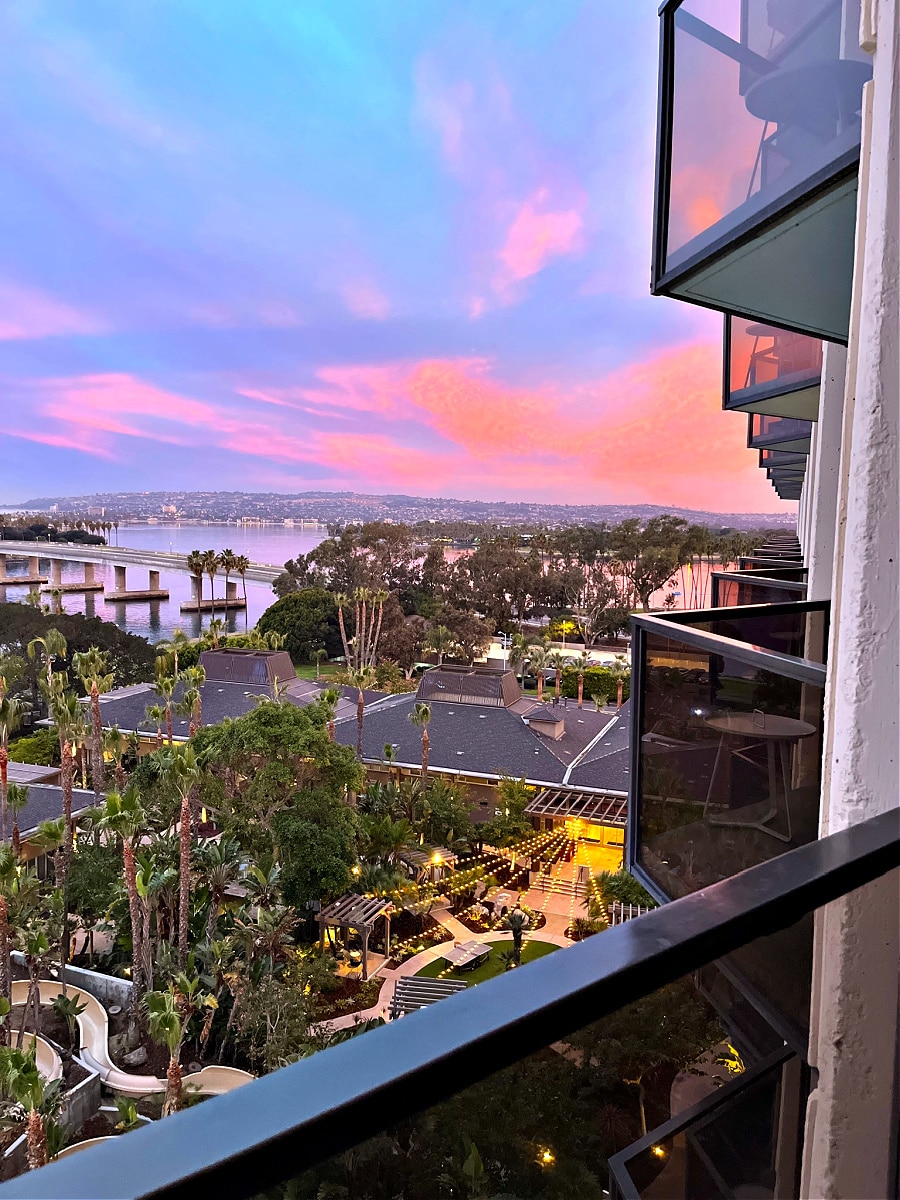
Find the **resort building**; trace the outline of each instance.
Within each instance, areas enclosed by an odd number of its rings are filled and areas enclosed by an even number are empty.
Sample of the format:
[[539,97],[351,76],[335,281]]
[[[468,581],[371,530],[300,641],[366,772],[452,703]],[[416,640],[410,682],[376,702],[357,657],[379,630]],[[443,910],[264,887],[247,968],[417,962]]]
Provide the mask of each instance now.
[[[234,719],[252,711],[261,699],[277,697],[301,707],[320,698],[328,684],[297,678],[289,653],[282,651],[222,648],[202,651],[199,662],[206,674],[205,682],[200,685],[203,725],[215,725],[228,718]],[[165,734],[165,723],[158,727],[147,715],[148,708],[162,703],[152,684],[146,683],[112,690],[100,697],[103,728],[117,726],[122,733],[138,735],[140,755],[156,750],[158,730]],[[189,737],[190,717],[176,711],[186,688],[179,680],[172,698],[173,740],[184,741]],[[356,688],[339,688],[335,720],[356,719],[358,694]],[[363,697],[367,705],[384,700],[383,693],[366,691]]]

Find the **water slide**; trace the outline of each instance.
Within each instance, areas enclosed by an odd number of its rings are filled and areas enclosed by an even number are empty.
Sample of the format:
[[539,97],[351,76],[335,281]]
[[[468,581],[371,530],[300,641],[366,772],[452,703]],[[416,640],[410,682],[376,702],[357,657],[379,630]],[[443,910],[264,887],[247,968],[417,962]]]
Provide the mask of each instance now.
[[[158,1077],[125,1072],[116,1067],[109,1054],[108,1043],[109,1033],[107,1012],[99,1000],[84,990],[68,983],[66,992],[87,1006],[77,1018],[81,1045],[79,1056],[85,1065],[99,1074],[103,1083],[116,1092],[132,1096],[145,1096],[166,1091],[166,1079]],[[235,1068],[213,1065],[183,1077],[183,1085],[205,1095],[219,1095],[241,1086],[255,1078],[252,1074]],[[49,1079],[62,1075],[62,1065],[53,1048],[38,1038],[38,1069]],[[40,1004],[49,1006],[61,992],[60,981],[40,980]],[[13,981],[11,989],[11,1003],[25,1005],[28,989],[28,981]],[[42,1045],[58,1062],[58,1075],[45,1073],[41,1065],[42,1057],[50,1070],[56,1067],[44,1054]]]

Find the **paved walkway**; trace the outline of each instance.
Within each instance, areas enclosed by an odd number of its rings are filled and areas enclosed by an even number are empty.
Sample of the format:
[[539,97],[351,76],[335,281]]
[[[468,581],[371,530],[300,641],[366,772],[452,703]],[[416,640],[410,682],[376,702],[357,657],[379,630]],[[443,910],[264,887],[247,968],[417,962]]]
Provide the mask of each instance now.
[[[395,968],[380,967],[374,974],[384,979],[377,1003],[369,1009],[328,1020],[320,1023],[320,1028],[329,1032],[351,1027],[360,1022],[377,1018],[386,1019],[397,979],[417,974],[424,966],[438,958],[442,958],[448,942],[443,942],[422,951]],[[501,942],[512,942],[512,932],[498,930],[475,934],[446,908],[434,908],[431,915],[448,931],[454,941]],[[534,939],[551,943],[564,948],[573,943],[561,933],[551,931],[549,925],[531,935]],[[526,932],[525,941],[531,940]]]

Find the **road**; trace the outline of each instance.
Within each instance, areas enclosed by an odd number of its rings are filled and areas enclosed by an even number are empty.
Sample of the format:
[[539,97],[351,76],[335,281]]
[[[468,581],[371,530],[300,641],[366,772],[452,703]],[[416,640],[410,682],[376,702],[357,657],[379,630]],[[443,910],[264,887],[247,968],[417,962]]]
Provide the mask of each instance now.
[[[131,566],[160,571],[180,571],[188,573],[187,556],[174,552],[151,550],[137,550],[125,547],[87,546],[76,543],[50,543],[0,540],[0,554],[16,557],[37,557],[44,560],[55,559],[80,563],[107,564],[127,567]],[[275,578],[283,571],[282,567],[270,564],[252,563],[246,574],[247,581],[271,585]],[[240,577],[234,573],[232,579],[239,582]]]

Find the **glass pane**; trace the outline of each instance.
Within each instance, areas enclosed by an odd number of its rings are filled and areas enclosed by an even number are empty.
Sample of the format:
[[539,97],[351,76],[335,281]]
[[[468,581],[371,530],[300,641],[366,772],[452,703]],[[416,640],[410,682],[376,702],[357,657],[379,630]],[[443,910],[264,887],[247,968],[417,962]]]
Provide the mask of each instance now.
[[[651,1129],[671,1119],[674,1077],[699,1060],[714,1065],[725,1035],[712,1009],[688,977],[572,1034],[409,1119],[399,1122],[386,1112],[384,1132],[311,1169],[295,1162],[293,1178],[265,1193],[268,1200],[449,1200],[462,1197],[504,1200],[599,1200],[609,1195],[609,1159],[640,1138],[642,1121]],[[727,1174],[736,1181],[727,1195],[741,1197],[741,1188],[767,1178],[763,1164],[772,1167],[774,1090],[754,1092],[755,1103],[742,1103],[742,1139],[748,1150],[747,1169],[735,1161]],[[702,1140],[702,1154],[718,1159],[734,1126],[730,1109],[741,1089],[730,1084],[724,1102],[688,1135]],[[718,1096],[725,1068],[717,1063],[711,1078],[691,1077],[692,1103],[708,1094]],[[663,1160],[652,1154],[645,1174],[659,1176]],[[476,984],[486,1004],[491,1004],[492,982]],[[701,1192],[647,1192],[647,1195],[699,1197]]]
[[[733,579],[717,575],[715,582],[714,607],[734,607],[748,605],[768,605],[803,600],[806,596],[806,585],[801,581],[777,580],[773,577],[766,583],[762,578],[744,579],[746,572],[733,572]],[[783,652],[786,645],[791,647],[787,652],[801,657],[805,639],[805,620],[782,618],[781,627],[777,621],[759,619],[760,628],[757,637],[765,638],[764,642],[756,641],[752,643]],[[768,644],[773,638],[778,644]]]
[[685,0],[674,14],[674,78],[672,144],[666,270],[674,269],[743,222],[757,218],[763,210],[859,145],[861,90],[872,68],[850,38],[842,52],[840,0]]
[[754,447],[792,443],[808,442],[811,434],[811,422],[794,418],[777,416],[758,413],[750,414],[750,445]]
[[815,385],[821,378],[822,344],[820,340],[739,317],[730,317],[728,325],[729,349],[729,392],[725,404],[735,407],[801,387]]
[[655,1140],[652,1145],[617,1166],[616,1175],[626,1175],[642,1199],[726,1200],[732,1197],[768,1198],[791,1195],[787,1180],[778,1180],[778,1128],[785,1067],[779,1064],[748,1082],[728,1088],[711,1111],[686,1124],[684,1128]]

